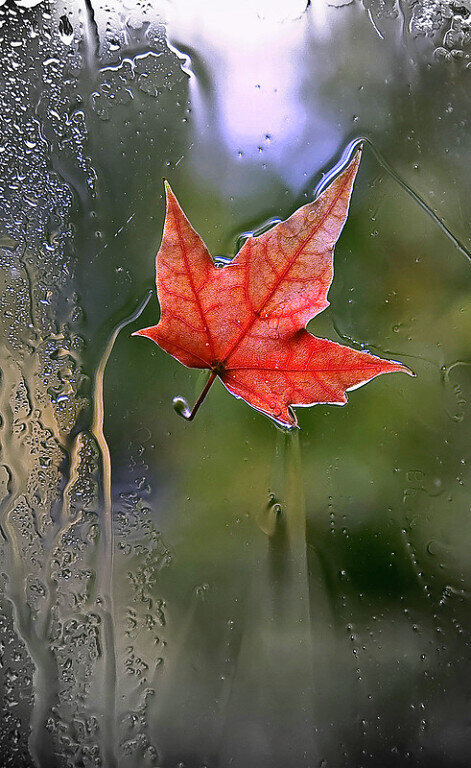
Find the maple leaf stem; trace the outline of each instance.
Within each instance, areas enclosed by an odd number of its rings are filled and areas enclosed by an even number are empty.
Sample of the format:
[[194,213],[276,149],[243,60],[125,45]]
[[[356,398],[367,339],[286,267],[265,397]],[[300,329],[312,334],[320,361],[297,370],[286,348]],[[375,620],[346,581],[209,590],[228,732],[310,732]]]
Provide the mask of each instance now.
[[206,384],[189,415],[182,414],[187,421],[192,421],[205,398],[209,390],[217,377],[217,374],[213,371],[210,375]]

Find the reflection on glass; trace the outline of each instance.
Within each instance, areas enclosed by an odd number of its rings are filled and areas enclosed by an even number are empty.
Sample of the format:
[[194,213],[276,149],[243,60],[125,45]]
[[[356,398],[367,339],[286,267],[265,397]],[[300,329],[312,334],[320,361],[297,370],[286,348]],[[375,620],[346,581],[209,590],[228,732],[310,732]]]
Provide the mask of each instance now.
[[[4,766],[251,767],[465,766],[471,757],[467,720],[469,654],[469,442],[470,361],[469,8],[442,0],[286,3],[170,3],[16,2],[0,6],[3,57],[2,90],[0,265],[1,269],[0,490],[2,722],[0,752]],[[302,410],[300,434],[289,437],[215,386],[192,424],[177,418],[170,402],[178,394],[193,402],[203,385],[197,374],[131,338],[132,331],[155,322],[154,260],[163,221],[163,178],[168,178],[213,255],[233,256],[239,236],[296,210],[358,137],[368,138],[347,225],[336,250],[331,307],[311,324],[315,334],[407,363],[418,377],[383,377],[351,397],[348,407]]]

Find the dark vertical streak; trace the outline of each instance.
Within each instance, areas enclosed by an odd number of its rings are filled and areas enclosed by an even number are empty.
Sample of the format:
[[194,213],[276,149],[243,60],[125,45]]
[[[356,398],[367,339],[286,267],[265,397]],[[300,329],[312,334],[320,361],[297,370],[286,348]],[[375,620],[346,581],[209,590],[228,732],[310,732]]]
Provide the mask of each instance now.
[[91,0],[84,0],[90,45],[91,49],[90,54],[91,59],[97,60],[99,56],[100,45],[100,41],[98,27],[96,22],[94,9]]

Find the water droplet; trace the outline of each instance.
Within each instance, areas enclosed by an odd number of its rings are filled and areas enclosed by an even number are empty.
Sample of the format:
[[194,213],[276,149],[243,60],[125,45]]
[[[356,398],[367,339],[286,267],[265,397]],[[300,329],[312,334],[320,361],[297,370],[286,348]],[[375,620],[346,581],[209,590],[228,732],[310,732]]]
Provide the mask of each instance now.
[[172,400],[173,407],[176,413],[186,419],[188,419],[191,414],[191,410],[186,400],[183,397],[177,396]]
[[66,45],[71,45],[73,38],[73,28],[70,21],[68,17],[65,14],[60,17],[59,28],[59,33],[62,40]]

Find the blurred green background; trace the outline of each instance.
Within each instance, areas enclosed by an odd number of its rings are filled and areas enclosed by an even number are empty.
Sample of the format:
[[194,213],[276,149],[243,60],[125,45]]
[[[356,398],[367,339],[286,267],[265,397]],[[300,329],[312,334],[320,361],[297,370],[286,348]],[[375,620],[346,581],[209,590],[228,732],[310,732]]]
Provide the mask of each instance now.
[[[4,665],[3,686],[20,715],[6,714],[2,737],[8,765],[200,768],[412,766],[450,768],[468,765],[471,754],[469,720],[470,452],[471,338],[470,197],[469,75],[465,9],[446,14],[442,4],[381,3],[243,4],[237,9],[184,1],[156,6],[59,3],[18,12],[2,6],[11,104],[24,76],[31,100],[16,118],[25,130],[6,134],[15,160],[5,164],[4,289],[4,407],[5,491],[3,506],[5,620],[12,650]],[[418,376],[383,376],[350,395],[348,406],[299,409],[300,433],[284,436],[268,420],[215,384],[193,423],[179,419],[170,405],[175,394],[195,402],[206,376],[186,369],[151,343],[130,333],[158,321],[153,269],[163,224],[163,177],[169,179],[188,217],[214,255],[234,255],[238,236],[275,217],[285,218],[313,195],[317,184],[357,137],[368,137],[380,157],[366,144],[346,225],[336,249],[331,306],[308,326],[312,333],[406,363]],[[104,376],[104,432],[111,458],[113,559],[106,548],[106,468],[97,434],[97,373],[114,329],[136,309],[150,288],[154,295],[140,317],[122,328],[110,352]],[[462,244],[461,250],[430,213],[435,214]],[[22,152],[36,130],[37,150]],[[422,208],[406,186],[424,200]]]

